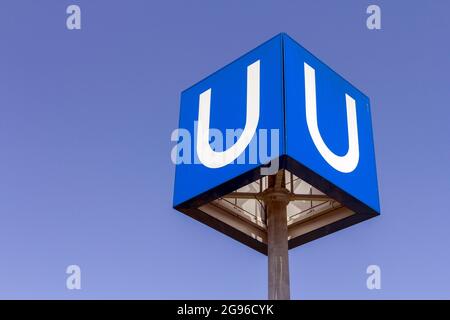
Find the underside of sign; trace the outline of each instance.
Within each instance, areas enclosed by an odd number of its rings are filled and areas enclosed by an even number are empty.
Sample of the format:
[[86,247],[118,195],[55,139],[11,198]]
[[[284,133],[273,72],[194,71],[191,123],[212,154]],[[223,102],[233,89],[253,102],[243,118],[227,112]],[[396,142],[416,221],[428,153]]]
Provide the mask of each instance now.
[[[290,201],[287,207],[288,243],[291,249],[347,227],[379,215],[376,211],[350,196],[345,194],[338,188],[288,157],[283,155],[280,160],[280,166],[284,172],[284,184]],[[262,253],[267,255],[267,233],[266,216],[263,198],[268,186],[268,176],[260,176],[260,167],[209,192],[176,207],[176,209],[209,226]]]

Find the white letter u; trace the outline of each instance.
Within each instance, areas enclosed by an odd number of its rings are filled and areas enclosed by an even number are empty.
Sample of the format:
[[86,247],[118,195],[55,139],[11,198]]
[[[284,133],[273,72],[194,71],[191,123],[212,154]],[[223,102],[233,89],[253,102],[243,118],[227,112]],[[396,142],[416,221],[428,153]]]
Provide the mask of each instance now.
[[323,140],[318,127],[317,117],[316,94],[315,70],[305,62],[304,64],[305,86],[306,114],[307,125],[313,141],[322,157],[334,168],[340,172],[347,173],[354,171],[358,164],[359,160],[359,151],[358,132],[355,100],[347,94],[345,95],[346,99],[347,120],[349,145],[348,152],[343,156],[338,156],[330,150]]
[[199,99],[199,110],[197,134],[197,155],[202,164],[210,168],[219,168],[227,165],[235,160],[246,148],[251,141],[255,133],[259,121],[260,105],[260,59],[247,67],[247,73],[246,122],[245,127],[241,135],[235,144],[225,151],[217,152],[212,149],[209,143],[210,111],[211,99],[211,88],[200,94]]

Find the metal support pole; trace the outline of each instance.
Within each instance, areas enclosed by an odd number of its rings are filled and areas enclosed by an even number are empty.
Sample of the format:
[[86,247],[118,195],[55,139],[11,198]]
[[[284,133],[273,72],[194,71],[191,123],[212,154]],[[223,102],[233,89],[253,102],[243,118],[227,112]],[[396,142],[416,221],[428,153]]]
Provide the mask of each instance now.
[[288,245],[287,212],[287,206],[289,202],[289,191],[285,188],[284,175],[284,171],[280,171],[277,175],[269,176],[269,188],[263,192],[263,200],[265,204],[267,216],[268,266],[268,294],[270,300],[290,300],[289,268]]

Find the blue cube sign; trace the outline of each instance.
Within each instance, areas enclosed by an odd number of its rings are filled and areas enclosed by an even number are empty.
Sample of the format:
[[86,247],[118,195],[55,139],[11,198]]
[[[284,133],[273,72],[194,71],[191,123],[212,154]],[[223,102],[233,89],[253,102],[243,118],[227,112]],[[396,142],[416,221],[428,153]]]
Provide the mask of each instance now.
[[[174,198],[174,207],[201,220],[199,212],[193,213],[199,207],[258,179],[264,175],[261,170],[270,161],[281,169],[286,169],[355,212],[355,216],[337,226],[336,230],[375,216],[380,213],[369,99],[357,89],[318,59],[285,34],[280,34],[186,90],[181,95],[179,147],[184,143],[185,148],[177,151],[177,159]],[[231,140],[227,139],[229,131],[233,135]]]

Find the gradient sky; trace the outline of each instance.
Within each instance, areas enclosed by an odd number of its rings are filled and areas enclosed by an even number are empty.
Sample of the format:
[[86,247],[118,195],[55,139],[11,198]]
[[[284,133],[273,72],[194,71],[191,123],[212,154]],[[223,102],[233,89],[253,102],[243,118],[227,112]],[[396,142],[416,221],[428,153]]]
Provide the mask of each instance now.
[[[371,99],[382,216],[289,251],[292,299],[329,298],[450,298],[450,40],[450,2],[446,0],[394,1],[347,0],[343,1],[207,0],[174,1],[58,0],[1,0],[0,9],[0,298],[36,298],[265,299],[267,295],[267,264],[265,256],[172,209],[174,167],[170,159],[170,133],[178,126],[179,92],[280,32],[285,32],[367,94]],[[382,8],[382,30],[372,32],[366,28],[366,7],[374,2]],[[71,264],[80,265],[82,272],[82,291],[67,291],[65,268]],[[66,30],[66,6],[77,3],[82,9],[82,31]],[[382,271],[382,290],[366,289],[366,266],[378,264]]]

